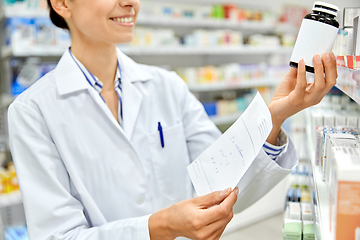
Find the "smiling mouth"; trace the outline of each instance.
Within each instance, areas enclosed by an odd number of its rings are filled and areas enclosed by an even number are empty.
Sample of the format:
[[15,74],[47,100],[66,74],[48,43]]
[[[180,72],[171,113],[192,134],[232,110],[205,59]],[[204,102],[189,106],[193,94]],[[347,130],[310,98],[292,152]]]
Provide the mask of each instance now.
[[116,22],[123,23],[133,23],[134,18],[132,17],[119,17],[115,18],[109,18],[112,20]]

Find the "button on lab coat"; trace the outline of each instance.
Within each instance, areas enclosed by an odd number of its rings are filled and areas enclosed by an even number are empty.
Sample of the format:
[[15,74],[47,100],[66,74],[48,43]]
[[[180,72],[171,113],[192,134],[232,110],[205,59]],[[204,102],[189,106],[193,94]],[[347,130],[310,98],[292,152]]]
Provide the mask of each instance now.
[[[210,121],[201,104],[189,91],[185,83],[174,73],[158,68],[137,64],[118,50],[118,59],[122,70],[124,127],[120,126],[96,90],[91,87],[67,50],[63,55],[56,68],[38,81],[15,100],[9,108],[9,123],[10,145],[18,176],[24,204],[30,238],[38,240],[45,239],[69,239],[106,240],[125,239],[129,240],[149,239],[148,226],[149,215],[163,208],[193,196],[193,189],[186,167],[203,151],[221,135],[215,125]],[[266,193],[291,171],[298,162],[291,142],[275,163],[262,150],[241,181],[238,202],[243,210]],[[162,126],[165,145],[162,149],[158,129],[159,121]]]

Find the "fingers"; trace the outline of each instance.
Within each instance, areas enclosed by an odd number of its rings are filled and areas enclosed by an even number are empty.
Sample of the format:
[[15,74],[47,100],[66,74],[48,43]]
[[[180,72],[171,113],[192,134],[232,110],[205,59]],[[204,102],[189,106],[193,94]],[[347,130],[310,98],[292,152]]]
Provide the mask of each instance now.
[[231,220],[233,218],[233,214],[231,215],[229,215],[228,219],[223,221],[217,226],[213,229],[217,229],[211,234],[211,236],[205,239],[209,240],[208,239],[212,240],[216,240],[220,239],[220,238],[224,231],[227,225]]
[[232,209],[228,214],[219,220],[216,221],[211,223],[206,226],[205,226],[198,231],[198,239],[207,239],[205,240],[214,239],[219,239],[226,227],[229,222],[230,222],[234,215]]
[[208,220],[209,223],[214,222],[227,216],[232,210],[233,205],[236,203],[238,191],[238,188],[235,188],[228,197],[223,200],[220,204],[208,209],[207,210],[203,212],[203,217]]
[[231,192],[231,188],[227,188],[222,191],[219,191],[213,192],[209,194],[195,198],[194,197],[195,204],[198,204],[202,208],[206,209],[215,205],[219,204],[227,197],[228,197]]
[[188,237],[192,239],[219,239],[219,237],[225,228],[227,224],[233,217],[233,212],[232,208],[237,199],[238,192],[239,192],[237,187],[233,192],[230,188],[223,191],[215,192],[189,200],[186,200],[173,205],[169,208],[172,216],[176,216],[181,215],[177,222],[176,227],[172,226],[172,229],[177,229],[179,235]]
[[218,230],[214,239],[220,239],[220,238],[222,235],[226,227],[226,226],[223,228]]
[[294,92],[298,100],[302,100],[305,94],[305,89],[306,91],[307,85],[306,74],[305,63],[303,59],[301,59],[298,64],[297,75],[297,81]]
[[336,59],[334,54],[324,53],[321,60],[319,55],[315,55],[313,58],[314,69],[315,69],[314,91],[311,92],[311,105],[319,103],[326,93],[328,93],[333,86],[334,86],[336,82],[337,74]]
[[210,225],[206,226],[199,230],[194,233],[191,239],[206,240],[218,240],[221,236],[227,225],[231,219],[230,218],[227,220],[220,220]]
[[233,205],[235,204],[237,200],[237,196],[239,192],[239,190],[237,186],[231,193],[231,194],[219,205],[223,207],[232,209]]
[[314,85],[314,83],[307,83],[306,93],[310,93],[310,92],[312,89]]
[[334,54],[324,53],[322,56],[322,61],[319,61],[319,56],[314,56],[313,60],[315,71],[315,87],[317,94],[321,93],[321,95],[325,95],[335,84],[336,82],[337,74],[336,59]]
[[290,68],[287,74],[286,73],[286,77],[296,78],[297,74],[297,68],[291,67]]
[[325,53],[324,55],[323,53],[323,61],[325,72],[325,78],[326,86],[324,90],[325,94],[326,93],[336,84],[337,74],[336,56],[332,53],[328,54],[329,53]]
[[[323,66],[322,61],[319,55],[318,54],[313,57],[314,71],[315,69],[314,80],[314,89],[316,90],[315,95],[317,95],[322,92],[325,88],[325,83],[324,70]],[[325,56],[324,55],[323,53],[323,59]]]

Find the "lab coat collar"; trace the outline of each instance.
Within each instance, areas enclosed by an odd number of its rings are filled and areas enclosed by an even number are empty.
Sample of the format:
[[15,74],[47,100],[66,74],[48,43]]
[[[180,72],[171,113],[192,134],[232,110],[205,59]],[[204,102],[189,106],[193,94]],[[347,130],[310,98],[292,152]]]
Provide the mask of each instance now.
[[87,81],[85,77],[81,71],[72,58],[69,52],[69,49],[66,49],[56,67],[54,71],[55,75],[55,80],[58,90],[60,96],[74,92],[86,89],[91,88],[91,85]]
[[[58,90],[60,96],[72,93],[78,91],[91,88],[90,84],[87,81],[83,74],[78,67],[72,58],[70,54],[68,48],[62,56],[55,69],[55,79]],[[122,78],[124,78],[131,82],[146,81],[152,79],[152,75],[145,71],[142,67],[120,51],[121,50],[117,49],[117,54],[121,69],[122,73]]]
[[151,79],[153,78],[151,74],[147,72],[137,63],[123,53],[117,48],[117,52],[118,60],[120,65],[122,76],[123,78],[124,76],[131,82],[142,81],[146,81]]

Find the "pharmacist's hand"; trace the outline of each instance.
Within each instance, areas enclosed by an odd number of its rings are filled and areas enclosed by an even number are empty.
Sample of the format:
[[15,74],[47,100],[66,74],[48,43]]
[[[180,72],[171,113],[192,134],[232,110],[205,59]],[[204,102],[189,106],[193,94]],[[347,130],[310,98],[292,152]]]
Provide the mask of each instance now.
[[233,206],[237,200],[238,188],[233,191],[227,189],[221,192],[219,191],[202,196],[180,202],[159,211],[150,216],[149,221],[149,231],[151,240],[163,240],[172,239],[181,236],[196,240],[215,240],[219,239],[225,228],[233,216]]
[[291,68],[282,82],[278,86],[268,107],[271,113],[275,132],[270,134],[268,141],[273,144],[276,140],[281,124],[289,117],[302,110],[308,107],[318,104],[336,83],[337,75],[337,70],[335,57],[333,53],[330,54],[326,53],[322,55],[322,62],[319,55],[313,56],[313,61],[315,72],[315,78],[314,83],[307,83],[305,65],[303,60],[299,61],[298,68]]

